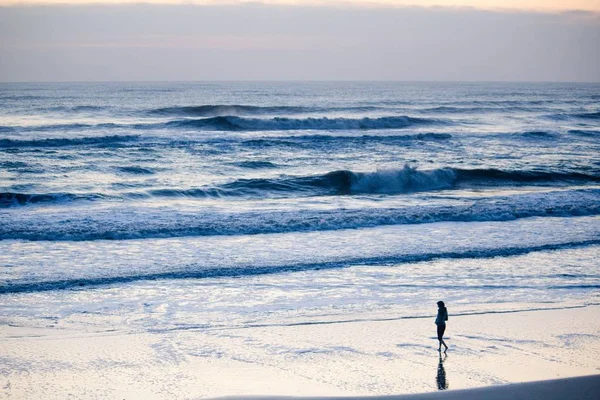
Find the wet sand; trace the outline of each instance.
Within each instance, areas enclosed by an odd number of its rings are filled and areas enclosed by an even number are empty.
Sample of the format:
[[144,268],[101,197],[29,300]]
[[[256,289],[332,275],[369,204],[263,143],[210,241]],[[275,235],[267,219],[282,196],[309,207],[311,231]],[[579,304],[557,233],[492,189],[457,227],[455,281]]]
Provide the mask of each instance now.
[[477,398],[509,398],[505,391],[512,390],[510,398],[566,398],[546,397],[548,393],[559,395],[579,388],[587,392],[571,397],[585,399],[588,393],[598,393],[598,378],[529,384],[520,389],[509,384],[599,374],[600,367],[600,306],[588,306],[581,308],[457,316],[451,316],[446,334],[450,349],[446,355],[438,353],[433,318],[378,321],[336,322],[215,329],[147,330],[128,330],[126,325],[113,325],[90,314],[86,323],[62,321],[47,327],[29,326],[27,321],[15,321],[0,327],[0,358],[3,364],[0,379],[0,398],[28,399],[103,398],[183,399],[234,396],[368,396],[424,394],[414,398],[465,398],[457,390],[488,386],[487,392],[473,391]]

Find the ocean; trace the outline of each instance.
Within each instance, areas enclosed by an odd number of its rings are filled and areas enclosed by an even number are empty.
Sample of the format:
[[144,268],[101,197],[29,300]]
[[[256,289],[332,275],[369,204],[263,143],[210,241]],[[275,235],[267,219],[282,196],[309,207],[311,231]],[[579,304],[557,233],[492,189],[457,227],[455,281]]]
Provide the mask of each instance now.
[[0,92],[0,323],[50,327],[68,323],[80,326],[150,332],[180,329],[210,329],[404,318],[435,318],[437,300],[445,300],[451,316],[552,308],[579,307],[600,302],[600,84],[549,83],[256,82],[183,83],[2,83]]

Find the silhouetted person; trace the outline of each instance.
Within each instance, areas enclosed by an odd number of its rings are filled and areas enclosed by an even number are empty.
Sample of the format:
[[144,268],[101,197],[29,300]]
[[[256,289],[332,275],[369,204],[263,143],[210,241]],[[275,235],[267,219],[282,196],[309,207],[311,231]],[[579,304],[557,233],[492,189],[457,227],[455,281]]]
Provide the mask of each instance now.
[[439,361],[437,371],[436,381],[438,389],[439,390],[444,390],[448,389],[448,383],[446,379],[446,374],[445,369],[443,365],[443,361],[445,360],[446,355],[443,360],[442,357],[441,352],[439,356]]
[[442,344],[445,348],[444,352],[447,351],[448,347],[444,341],[443,337],[446,327],[446,322],[448,319],[448,312],[445,306],[443,301],[438,301],[437,303],[438,307],[438,311],[435,323],[437,326],[437,333],[439,344],[438,352],[439,350],[441,353],[441,348]]

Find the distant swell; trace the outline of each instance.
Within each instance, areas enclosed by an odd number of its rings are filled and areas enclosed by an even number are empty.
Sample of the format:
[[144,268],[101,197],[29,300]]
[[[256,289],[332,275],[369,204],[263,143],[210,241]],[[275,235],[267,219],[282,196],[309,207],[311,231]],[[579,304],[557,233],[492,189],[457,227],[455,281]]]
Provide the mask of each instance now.
[[168,128],[177,128],[200,129],[228,131],[257,131],[264,130],[268,131],[279,130],[334,130],[399,129],[421,125],[441,124],[442,120],[402,116],[354,119],[350,118],[302,118],[304,119],[278,117],[269,119],[245,118],[234,116],[220,116],[211,118],[197,119],[189,119],[170,121],[163,125]]
[[0,139],[0,148],[15,148],[38,147],[61,147],[87,145],[102,145],[115,143],[135,141],[139,139],[139,135],[124,135],[122,136],[116,135],[110,136],[89,137],[75,138],[53,138],[34,140],[24,140]]
[[179,106],[159,108],[147,111],[149,115],[164,116],[213,117],[226,116],[242,116],[265,115],[282,115],[345,111],[352,112],[363,112],[379,110],[382,107],[371,106],[327,107],[285,106],[264,106],[238,105],[234,104],[230,105],[221,104],[218,105]]
[[103,111],[111,109],[106,106],[82,105],[76,106],[58,106],[43,108],[39,109],[42,111],[59,111],[71,113],[83,113],[96,112]]
[[544,107],[536,107],[525,103],[517,105],[518,104],[505,104],[493,103],[486,106],[479,106],[473,107],[465,106],[461,107],[445,106],[434,107],[421,110],[421,112],[426,113],[434,114],[438,113],[443,114],[475,114],[496,113],[519,112],[530,112],[548,110]]
[[[418,126],[446,124],[451,123],[445,120],[429,118],[421,118],[405,116],[393,116],[374,118],[337,118],[319,117],[297,118],[284,117],[262,118],[248,118],[231,115],[197,119],[193,118],[177,119],[164,122],[121,124],[112,123],[92,124],[75,123],[69,124],[39,125],[13,127],[7,126],[0,126],[0,132],[55,132],[88,131],[98,130],[105,131],[113,129],[130,129],[136,131],[143,131],[161,129],[183,129],[221,131],[280,131],[303,130],[359,130],[400,129]],[[12,144],[10,140],[4,146]]]
[[[70,124],[60,124],[38,125],[32,125],[13,127],[3,127],[5,128],[9,128],[13,131],[28,132],[63,132],[78,131],[103,130],[123,128],[129,128],[139,126],[137,125],[133,125],[110,123],[91,124],[79,123],[72,123]],[[147,128],[150,125],[146,124]]]
[[235,116],[244,115],[279,114],[288,113],[292,114],[309,112],[312,109],[305,107],[283,106],[265,106],[267,107],[244,105],[201,105],[199,106],[191,106],[169,107],[154,109],[147,112],[151,115],[168,116],[186,116],[209,117],[213,117],[231,115]]
[[[312,148],[317,144],[330,144],[336,146],[348,145],[353,146],[369,143],[379,143],[391,145],[410,145],[410,142],[419,141],[439,141],[452,139],[452,135],[447,133],[422,133],[399,135],[380,134],[356,135],[342,133],[336,134],[315,133],[310,134],[283,136],[273,136],[257,139],[246,139],[239,142],[244,147],[265,147],[278,146],[289,147]],[[127,145],[131,143],[147,147],[156,146],[156,137],[136,135],[109,135],[107,136],[94,136],[70,138],[54,138],[22,140],[18,139],[0,139],[0,148],[12,149],[27,148],[56,148],[74,146],[81,146],[118,147],[122,144]],[[224,144],[235,143],[237,138],[213,138],[195,137],[184,141],[176,139],[162,141],[161,146],[176,147],[193,143],[206,143],[218,147]],[[147,129],[153,129],[154,125]],[[137,129],[142,130],[141,125]]]
[[556,133],[549,132],[543,131],[527,131],[529,132],[524,132],[519,135],[523,137],[530,139],[553,139],[558,137],[559,135]]

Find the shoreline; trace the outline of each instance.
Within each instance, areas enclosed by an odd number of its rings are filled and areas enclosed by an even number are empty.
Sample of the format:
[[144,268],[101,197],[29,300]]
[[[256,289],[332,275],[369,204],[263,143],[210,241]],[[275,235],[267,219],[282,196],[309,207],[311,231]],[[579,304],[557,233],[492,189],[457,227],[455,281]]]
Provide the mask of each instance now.
[[[236,327],[213,330],[132,330],[125,324],[113,324],[107,316],[84,314],[57,321],[53,325],[33,327],[0,325],[0,358],[4,361],[0,376],[0,398],[33,398],[60,399],[70,395],[79,398],[108,398],[181,399],[241,396],[347,397],[402,396],[397,399],[421,399],[413,395],[442,399],[463,389],[488,388],[494,392],[508,383],[540,381],[598,374],[600,353],[600,306],[590,305],[583,308],[529,311],[500,314],[451,315],[445,338],[450,348],[447,355],[438,353],[433,319],[404,319],[305,325],[280,325]],[[440,384],[451,390],[437,392]]]

